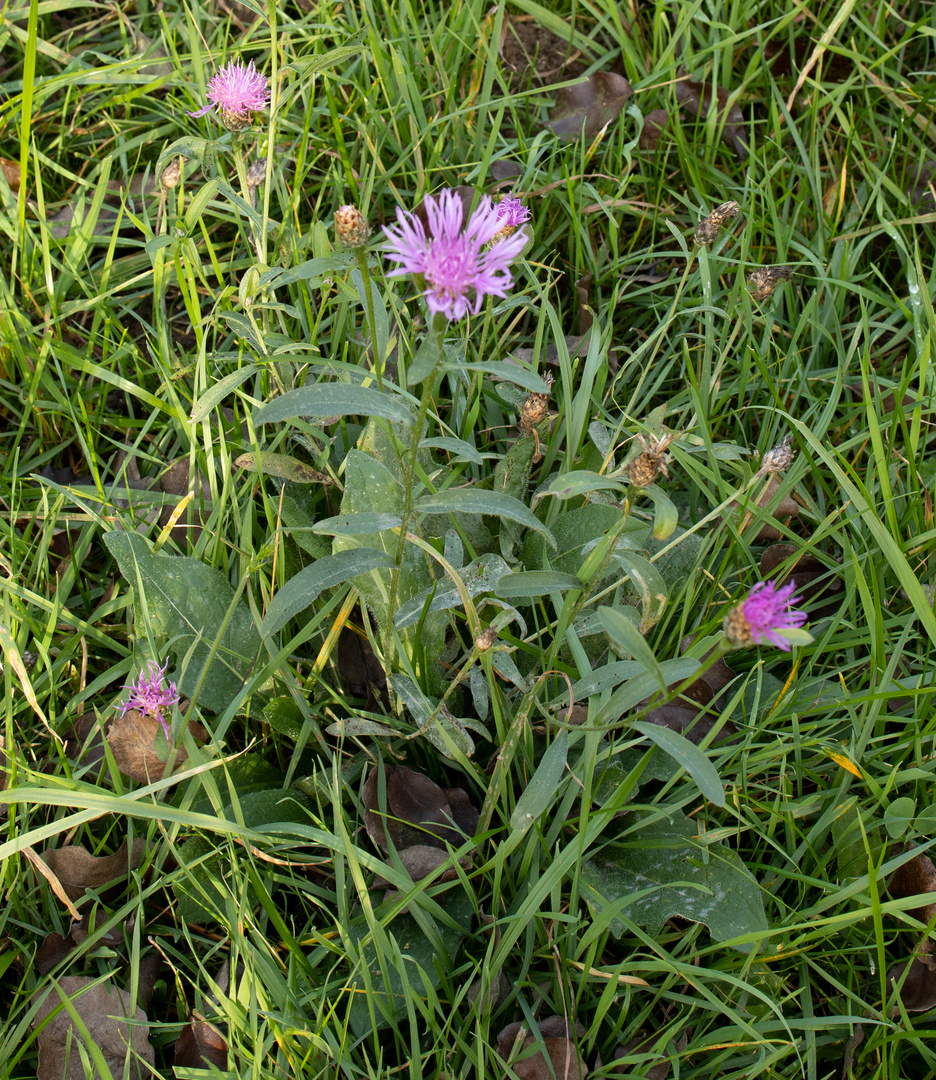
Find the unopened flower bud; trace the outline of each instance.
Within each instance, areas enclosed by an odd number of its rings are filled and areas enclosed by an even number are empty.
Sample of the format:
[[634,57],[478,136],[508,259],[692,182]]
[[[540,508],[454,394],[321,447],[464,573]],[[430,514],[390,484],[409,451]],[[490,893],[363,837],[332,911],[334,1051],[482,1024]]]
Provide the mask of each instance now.
[[747,279],[752,298],[756,301],[762,301],[770,297],[778,286],[792,277],[794,272],[792,267],[787,265],[759,268],[751,273]]
[[359,209],[353,205],[343,205],[336,210],[334,218],[336,236],[339,242],[350,248],[359,248],[366,244],[370,231],[367,221]]
[[478,637],[475,642],[476,649],[480,652],[484,652],[489,650],[493,647],[497,640],[498,632],[493,626],[489,626]]
[[259,187],[264,181],[266,176],[267,162],[266,158],[260,158],[252,163],[248,168],[246,176],[248,187],[253,188]]
[[[548,409],[549,393],[531,392],[521,407],[520,429],[523,436],[529,436],[537,426],[547,417]],[[547,373],[544,377],[544,381],[550,389],[554,380],[552,374]]]
[[180,183],[182,176],[182,164],[184,159],[180,156],[173,159],[166,167],[163,171],[161,177],[161,183],[164,188],[169,189],[175,188]]
[[757,476],[786,472],[791,466],[795,456],[795,452],[792,447],[792,438],[790,434],[786,434],[778,445],[764,454]]
[[715,243],[725,222],[738,216],[740,209],[738,203],[734,201],[727,201],[717,207],[705,218],[698,224],[693,237],[694,243],[698,246],[708,247]]

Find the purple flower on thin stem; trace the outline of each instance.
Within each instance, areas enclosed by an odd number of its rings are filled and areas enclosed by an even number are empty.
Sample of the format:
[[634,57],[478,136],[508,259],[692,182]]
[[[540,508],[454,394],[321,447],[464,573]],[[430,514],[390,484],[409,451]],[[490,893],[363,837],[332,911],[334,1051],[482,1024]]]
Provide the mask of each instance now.
[[513,282],[509,266],[525,247],[527,238],[522,230],[486,248],[505,227],[492,200],[486,195],[463,227],[464,206],[461,198],[449,189],[443,189],[437,197],[426,196],[423,206],[428,224],[428,231],[415,214],[397,209],[397,224],[383,228],[389,244],[385,248],[386,258],[401,264],[387,276],[414,275],[424,288],[423,294],[431,312],[443,314],[449,321],[459,320],[469,312],[477,315],[486,296],[505,297]]
[[251,113],[263,110],[269,103],[266,77],[258,72],[253,61],[246,64],[232,60],[212,77],[207,84],[208,105],[197,111],[187,113],[193,117],[200,117],[217,107],[225,120],[249,121]]
[[743,647],[753,644],[770,643],[784,651],[790,651],[790,644],[782,635],[782,631],[800,628],[808,617],[806,612],[795,610],[793,606],[800,601],[794,595],[795,581],[777,588],[771,580],[754,585],[745,600],[731,610],[723,620],[723,629],[729,643],[735,647]]
[[497,205],[497,213],[502,227],[514,229],[528,221],[532,217],[529,209],[523,205],[520,199],[511,195],[507,195]]
[[170,709],[180,700],[176,684],[170,681],[166,687],[162,686],[167,674],[168,661],[162,666],[150,659],[147,663],[148,676],[141,671],[136,681],[123,687],[131,691],[129,699],[118,706],[121,716],[132,710],[138,710],[141,714],[157,717],[168,739],[169,727],[162,711]]

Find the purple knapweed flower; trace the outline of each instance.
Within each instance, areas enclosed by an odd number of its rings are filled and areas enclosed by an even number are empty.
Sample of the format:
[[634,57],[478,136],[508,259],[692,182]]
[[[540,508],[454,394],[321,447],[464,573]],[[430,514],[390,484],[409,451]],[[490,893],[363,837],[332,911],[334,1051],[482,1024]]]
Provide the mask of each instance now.
[[509,228],[514,229],[531,219],[531,211],[516,197],[507,195],[497,205],[497,213],[502,228]]
[[216,107],[220,110],[222,119],[228,127],[246,126],[250,120],[250,114],[265,109],[269,102],[266,77],[258,72],[253,61],[246,64],[232,60],[212,77],[207,84],[208,105],[197,111],[187,113],[193,117],[201,117]]
[[180,700],[176,684],[170,681],[166,687],[162,686],[167,673],[168,661],[162,666],[150,659],[147,664],[148,676],[141,671],[136,682],[123,686],[131,691],[129,699],[118,706],[121,716],[132,710],[137,710],[142,714],[156,717],[169,738],[169,726],[162,711],[170,709]]
[[414,275],[424,287],[423,292],[430,312],[443,314],[450,321],[460,320],[470,311],[477,315],[486,296],[505,297],[513,282],[509,265],[524,249],[527,239],[522,230],[486,248],[505,227],[491,199],[485,196],[463,227],[464,207],[461,196],[444,188],[436,197],[427,196],[423,204],[428,230],[414,213],[397,209],[397,225],[383,227],[388,240],[386,258],[401,264],[387,276]]
[[790,644],[782,635],[782,631],[800,628],[808,617],[805,612],[794,610],[793,605],[799,602],[799,598],[793,596],[795,589],[795,581],[777,588],[772,581],[758,583],[752,587],[746,599],[732,609],[723,619],[723,629],[726,637],[731,645],[738,648],[768,642],[785,651],[790,651]]

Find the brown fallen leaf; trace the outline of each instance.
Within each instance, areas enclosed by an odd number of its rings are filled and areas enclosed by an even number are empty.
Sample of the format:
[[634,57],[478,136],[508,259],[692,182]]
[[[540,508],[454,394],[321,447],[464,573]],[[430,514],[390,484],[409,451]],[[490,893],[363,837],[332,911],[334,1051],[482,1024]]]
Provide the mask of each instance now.
[[[844,584],[840,576],[831,571],[826,563],[810,552],[803,552],[785,573],[796,585],[796,595],[804,606],[808,604],[812,620],[835,614],[839,609]],[[761,558],[759,569],[762,581],[773,577],[777,568],[784,564],[800,550],[796,545],[789,543],[775,543],[767,547]]]
[[711,88],[705,84],[687,79],[681,79],[675,83],[675,96],[682,108],[690,115],[705,118],[715,103],[719,119],[723,124],[721,131],[721,140],[734,150],[740,160],[746,159],[748,152],[744,115],[737,104],[729,105],[730,93],[722,87],[717,87],[714,104]]
[[661,138],[669,123],[669,112],[664,109],[656,109],[648,113],[644,118],[638,141],[639,148],[643,150],[655,151]]
[[581,137],[591,140],[604,128],[616,120],[633,92],[629,82],[623,76],[610,72],[596,72],[581,82],[560,90],[546,126],[562,139],[571,140]]
[[570,27],[568,38],[563,38],[538,22],[532,16],[514,15],[504,20],[499,51],[502,63],[508,75],[511,88],[519,86],[528,78],[540,83],[553,80],[560,76],[565,79],[576,78],[586,67],[580,60],[581,52],[574,49],[570,42],[572,31]]
[[21,175],[19,163],[6,158],[0,157],[0,169],[13,194],[18,194],[20,186],[20,179]]
[[[434,874],[438,868],[449,859],[448,853],[442,849],[424,844],[419,844],[405,848],[399,854],[403,866],[414,882],[422,880]],[[450,865],[443,873],[434,878],[434,883],[447,883],[458,879],[458,872]],[[390,881],[378,874],[372,884],[375,889],[395,889]],[[458,860],[461,867],[467,871],[472,865],[470,858],[464,857]]]
[[[112,720],[108,726],[106,736],[121,774],[144,783],[152,783],[163,778],[168,761],[160,758],[155,748],[157,734],[161,729],[160,720],[155,716],[132,709]],[[197,743],[205,743],[209,734],[202,725],[194,721],[190,721],[188,730]],[[173,766],[177,771],[187,761],[187,753],[181,744],[175,754]]]
[[385,671],[375,654],[369,640],[365,634],[346,626],[341,632],[336,650],[336,660],[339,676],[346,691],[352,696],[367,699],[367,708],[370,712],[387,694],[387,680]]
[[[38,1005],[32,1024],[37,1029],[38,1061],[37,1080],[120,1080],[127,1075],[132,1080],[148,1080],[154,1074],[155,1052],[149,1040],[147,1017],[142,1008],[131,1009],[131,996],[126,991],[89,977],[65,976],[50,991],[40,990],[32,998]],[[83,1031],[87,1031],[91,1044],[101,1051],[108,1072],[102,1076],[95,1067],[91,1073],[86,1072],[79,1049],[79,1043],[87,1050],[89,1043]],[[78,1027],[63,1004],[67,999],[83,1025]]]
[[[790,495],[783,495],[770,515],[786,525],[800,513],[800,506]],[[779,476],[772,475],[756,498],[755,505],[762,509],[768,507],[774,500],[783,480]],[[779,540],[783,534],[776,526],[765,522],[750,542],[755,543],[765,543]],[[754,516],[749,508],[745,512],[738,529],[742,534],[749,528]]]
[[84,896],[86,889],[93,889],[99,892],[106,885],[126,876],[139,865],[145,855],[146,841],[140,837],[133,841],[128,855],[128,846],[125,841],[114,854],[107,856],[92,856],[83,845],[71,845],[57,849],[48,849],[42,853],[42,858],[60,881],[68,897],[75,901]]
[[226,1069],[228,1057],[226,1040],[206,1021],[194,1020],[183,1028],[175,1046],[174,1069],[201,1069],[215,1067],[221,1070]]
[[[909,961],[894,966],[888,971],[887,980],[890,986],[901,984],[900,997],[905,1010],[913,1012],[926,1011],[936,1005],[936,958],[933,954],[934,943],[925,931]],[[895,900],[919,895],[932,896],[932,901],[906,912],[922,924],[930,925],[936,917],[936,867],[928,856],[919,851],[914,857],[899,867],[888,882],[888,892]]]
[[397,850],[420,845],[444,849],[446,843],[459,848],[466,837],[473,836],[479,822],[479,814],[462,788],[443,789],[428,777],[406,767],[384,766],[387,817],[381,811],[379,793],[380,767],[372,770],[362,790],[362,799],[365,809],[365,827],[372,840],[386,851],[389,847],[388,834]]
[[[45,974],[68,957],[72,951],[85,941],[94,931],[93,922],[95,918],[100,922],[105,917],[99,909],[85,913],[80,921],[72,921],[68,935],[64,936],[56,931],[48,934],[36,954],[34,964],[38,974]],[[124,945],[124,926],[116,926],[99,937],[100,945],[112,949],[117,949]]]
[[[512,1067],[513,1071],[520,1080],[584,1080],[590,1070],[573,1042],[565,1038],[545,1038],[542,1042],[542,1048],[532,1055],[513,1062]],[[531,1036],[524,1041],[522,1051],[527,1051],[531,1048],[540,1045],[535,1037]]]

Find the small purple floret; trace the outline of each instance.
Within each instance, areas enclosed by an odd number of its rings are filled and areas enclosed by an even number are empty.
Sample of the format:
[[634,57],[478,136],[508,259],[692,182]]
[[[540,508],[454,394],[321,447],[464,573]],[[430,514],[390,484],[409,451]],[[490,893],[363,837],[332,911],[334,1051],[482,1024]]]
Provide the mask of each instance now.
[[386,258],[401,264],[387,276],[411,274],[422,280],[427,305],[432,313],[442,313],[450,321],[460,320],[469,312],[479,314],[485,296],[505,297],[513,282],[509,267],[526,246],[527,238],[522,229],[491,247],[486,247],[506,226],[490,198],[486,195],[463,228],[464,208],[462,199],[449,189],[444,189],[435,197],[427,196],[423,204],[429,225],[428,232],[415,214],[398,208],[396,225],[383,227],[388,243],[385,249]]
[[524,205],[519,198],[511,196],[506,196],[497,205],[497,212],[501,227],[516,228],[531,219],[531,211]]
[[207,95],[210,103],[199,110],[186,114],[193,117],[200,117],[217,107],[223,113],[246,119],[250,113],[262,110],[269,104],[266,77],[258,72],[253,61],[246,64],[232,60],[212,77],[207,84]]
[[158,719],[168,738],[169,734],[169,726],[163,714],[163,710],[169,710],[180,700],[176,684],[170,681],[166,687],[162,686],[167,674],[168,660],[162,667],[152,660],[148,660],[148,676],[141,671],[136,681],[123,687],[131,691],[128,700],[117,706],[121,716],[132,710],[138,710],[141,714],[154,716]]
[[794,596],[795,585],[793,581],[776,588],[771,580],[754,585],[741,605],[743,615],[748,624],[753,641],[758,644],[767,641],[784,651],[790,651],[790,643],[777,632],[801,627],[808,617],[805,612],[792,609],[800,600]]

